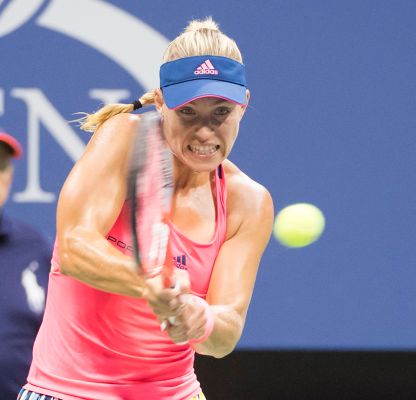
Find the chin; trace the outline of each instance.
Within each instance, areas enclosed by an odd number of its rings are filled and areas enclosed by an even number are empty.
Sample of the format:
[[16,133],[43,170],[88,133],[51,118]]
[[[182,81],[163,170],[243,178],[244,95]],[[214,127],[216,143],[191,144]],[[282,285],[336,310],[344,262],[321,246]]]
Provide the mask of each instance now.
[[203,161],[199,161],[195,162],[194,160],[184,160],[182,161],[184,165],[185,165],[190,169],[195,172],[201,173],[214,171],[223,161],[221,158],[220,160],[216,159],[218,160]]
[[204,165],[194,163],[191,165],[189,165],[190,169],[191,169],[195,172],[202,173],[207,172],[211,172],[217,169],[217,167],[221,164],[219,163],[211,163]]

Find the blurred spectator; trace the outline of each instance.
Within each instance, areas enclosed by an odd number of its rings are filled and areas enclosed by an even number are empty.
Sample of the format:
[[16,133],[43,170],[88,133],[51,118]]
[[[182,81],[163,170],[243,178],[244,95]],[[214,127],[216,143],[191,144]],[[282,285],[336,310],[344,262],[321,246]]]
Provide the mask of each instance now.
[[0,399],[15,399],[21,387],[25,383],[32,357],[32,347],[43,316],[51,253],[51,246],[40,233],[26,223],[5,216],[4,207],[9,193],[13,178],[13,170],[12,159],[20,157],[22,152],[21,147],[17,140],[11,136],[0,131]]

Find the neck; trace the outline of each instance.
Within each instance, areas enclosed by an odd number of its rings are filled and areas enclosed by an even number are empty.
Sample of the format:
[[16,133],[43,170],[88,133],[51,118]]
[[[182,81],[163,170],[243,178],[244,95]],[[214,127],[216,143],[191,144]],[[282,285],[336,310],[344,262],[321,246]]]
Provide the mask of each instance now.
[[182,190],[187,190],[203,186],[211,182],[213,171],[208,171],[198,172],[192,170],[175,160],[174,163],[174,171],[175,191]]

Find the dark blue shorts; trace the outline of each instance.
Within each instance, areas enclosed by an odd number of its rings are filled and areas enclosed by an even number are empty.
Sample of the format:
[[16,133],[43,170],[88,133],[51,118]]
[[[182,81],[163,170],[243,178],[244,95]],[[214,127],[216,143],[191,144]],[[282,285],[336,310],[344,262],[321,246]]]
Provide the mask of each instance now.
[[[21,390],[18,396],[17,400],[62,400],[55,397],[36,393],[28,390],[26,389],[21,389]],[[206,400],[206,399],[202,392],[201,393],[189,400]]]
[[21,389],[17,398],[17,400],[61,400],[57,398],[52,396],[40,394],[30,391],[26,389]]

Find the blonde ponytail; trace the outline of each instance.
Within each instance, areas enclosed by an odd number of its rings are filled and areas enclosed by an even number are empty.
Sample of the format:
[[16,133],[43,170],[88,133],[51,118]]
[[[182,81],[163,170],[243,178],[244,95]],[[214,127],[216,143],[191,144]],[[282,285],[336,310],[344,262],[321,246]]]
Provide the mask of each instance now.
[[[122,103],[112,103],[104,106],[95,112],[91,114],[83,113],[85,115],[81,118],[74,121],[80,123],[80,129],[89,132],[93,132],[97,130],[105,121],[114,116],[121,113],[129,113],[135,110],[135,103],[124,104]],[[141,106],[145,106],[154,103],[155,95],[155,91],[151,91],[146,93],[137,100],[141,103]]]

